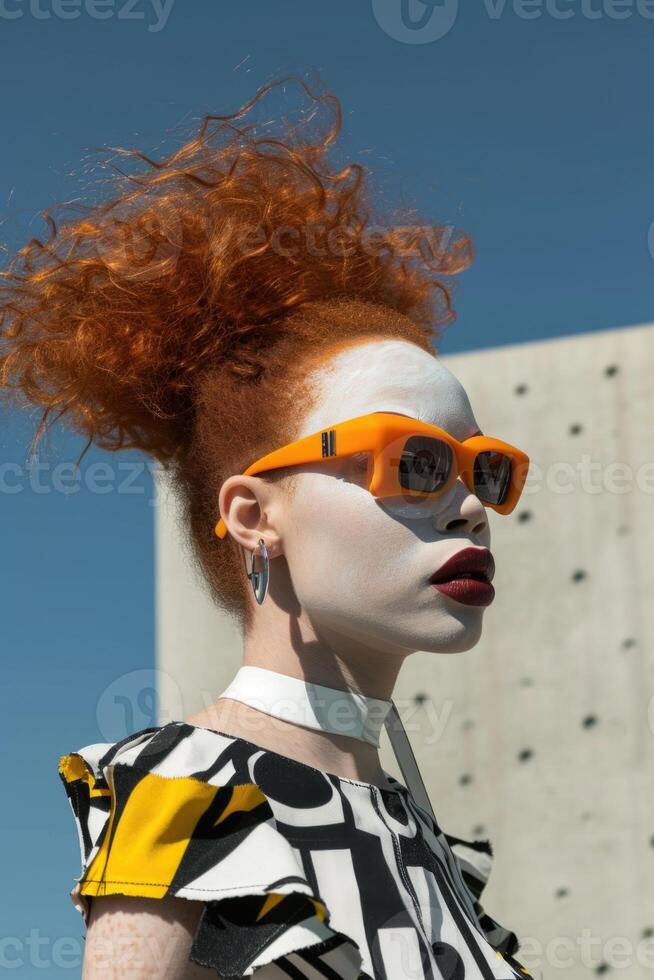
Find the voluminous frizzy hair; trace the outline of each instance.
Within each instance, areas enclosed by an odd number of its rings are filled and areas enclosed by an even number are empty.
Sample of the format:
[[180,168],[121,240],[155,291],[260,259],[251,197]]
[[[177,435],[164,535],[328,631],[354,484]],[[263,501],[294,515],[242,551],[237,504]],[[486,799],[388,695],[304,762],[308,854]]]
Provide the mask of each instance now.
[[[113,154],[129,171],[116,167],[109,199],[93,205],[61,205],[44,213],[50,236],[31,240],[14,255],[0,276],[0,395],[8,402],[42,409],[31,450],[51,424],[60,419],[87,441],[78,463],[92,443],[110,452],[134,447],[159,462],[181,504],[187,540],[215,601],[247,630],[252,610],[241,549],[228,535],[222,542],[214,535],[220,486],[229,475],[244,471],[253,460],[294,439],[319,392],[305,381],[309,372],[344,346],[373,337],[406,339],[433,353],[440,326],[454,318],[451,300],[454,277],[471,262],[472,246],[466,235],[438,225],[418,223],[414,210],[395,212],[390,222],[373,214],[368,174],[358,162],[338,166],[332,159],[341,124],[341,107],[337,97],[298,77],[264,85],[237,113],[207,116],[195,134],[162,160],[135,149],[113,149]],[[306,105],[297,121],[253,121],[251,115],[291,81],[298,82]],[[293,471],[289,468],[265,476],[293,490]]]

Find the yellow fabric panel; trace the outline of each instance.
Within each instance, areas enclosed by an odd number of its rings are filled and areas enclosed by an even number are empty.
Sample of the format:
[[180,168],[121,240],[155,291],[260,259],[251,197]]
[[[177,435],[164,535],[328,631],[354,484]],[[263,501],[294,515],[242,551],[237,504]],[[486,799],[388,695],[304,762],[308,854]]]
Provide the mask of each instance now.
[[67,755],[61,756],[59,763],[59,771],[64,777],[67,783],[80,779],[84,780],[88,785],[91,796],[109,796],[111,790],[97,787],[95,778],[93,774],[89,769],[82,757],[77,754],[72,753]]
[[117,825],[114,830],[115,804],[113,797],[109,824],[103,842],[81,885],[81,894],[88,895],[125,894],[156,898],[165,896],[199,820],[220,788],[189,777],[167,778],[148,772],[134,786],[124,806]]
[[255,921],[258,921],[262,919],[280,902],[287,897],[286,895],[277,893],[269,893]]
[[313,905],[315,909],[316,915],[321,922],[325,921],[326,910],[324,905],[321,901],[311,898],[309,900]]
[[214,825],[215,827],[233,813],[238,812],[249,812],[253,810],[261,804],[267,802],[266,797],[256,784],[242,784],[232,787],[232,795],[228,804],[220,814]]
[[[274,893],[269,893],[262,907],[259,912],[255,921],[261,920],[280,902],[288,896],[286,894]],[[325,907],[322,902],[307,895],[308,902],[313,906],[316,917],[322,922],[325,922]]]

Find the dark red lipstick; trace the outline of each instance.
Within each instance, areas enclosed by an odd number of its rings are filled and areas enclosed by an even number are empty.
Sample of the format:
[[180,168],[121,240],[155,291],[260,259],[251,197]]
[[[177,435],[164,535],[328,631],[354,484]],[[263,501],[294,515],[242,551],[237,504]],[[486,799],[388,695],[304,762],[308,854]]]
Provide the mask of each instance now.
[[494,560],[490,551],[485,548],[468,547],[459,551],[444,563],[429,579],[430,584],[441,592],[464,604],[486,606],[494,600],[495,591],[491,583],[495,570]]

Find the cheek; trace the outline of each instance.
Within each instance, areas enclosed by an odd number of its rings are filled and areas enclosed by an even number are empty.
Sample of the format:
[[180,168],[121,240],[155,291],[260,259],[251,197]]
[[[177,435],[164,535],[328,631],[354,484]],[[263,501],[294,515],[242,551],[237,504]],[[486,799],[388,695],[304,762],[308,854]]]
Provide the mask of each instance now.
[[346,481],[319,473],[304,473],[300,476],[291,508],[286,550],[289,565],[298,596],[301,589],[313,590],[322,583],[331,588],[335,582],[342,583],[340,590],[345,591],[349,582],[358,576],[365,577],[387,551],[394,523],[379,507],[367,490]]
[[411,542],[415,540],[406,527],[389,515],[364,488],[336,478],[314,473],[301,474],[291,509],[285,545],[287,558],[298,600],[307,610],[324,604],[339,605],[344,610],[354,603],[369,605],[390,592],[397,592],[398,570],[407,567],[410,557]]

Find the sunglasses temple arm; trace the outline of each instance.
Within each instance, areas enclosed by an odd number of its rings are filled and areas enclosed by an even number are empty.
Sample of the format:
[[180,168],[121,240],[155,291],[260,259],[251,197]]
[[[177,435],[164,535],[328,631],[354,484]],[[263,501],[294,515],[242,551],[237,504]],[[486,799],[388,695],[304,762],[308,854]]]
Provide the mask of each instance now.
[[[351,422],[359,422],[358,418],[345,424],[341,423],[327,430],[320,430],[284,447],[278,449],[260,459],[245,470],[243,475],[251,475],[268,470],[307,463],[317,462],[327,457],[348,455],[359,450],[360,436],[357,428],[352,427]],[[221,529],[220,537],[224,537],[227,531],[221,517],[215,525],[216,534]],[[360,418],[367,419],[367,415]]]
[[[255,475],[260,472],[306,463],[318,462],[326,455],[323,449],[323,432],[316,432],[311,434],[296,442],[280,448],[270,453],[258,460],[244,471],[242,475]],[[226,533],[224,522],[221,517],[215,525],[216,534],[221,529],[220,537],[224,537]]]

